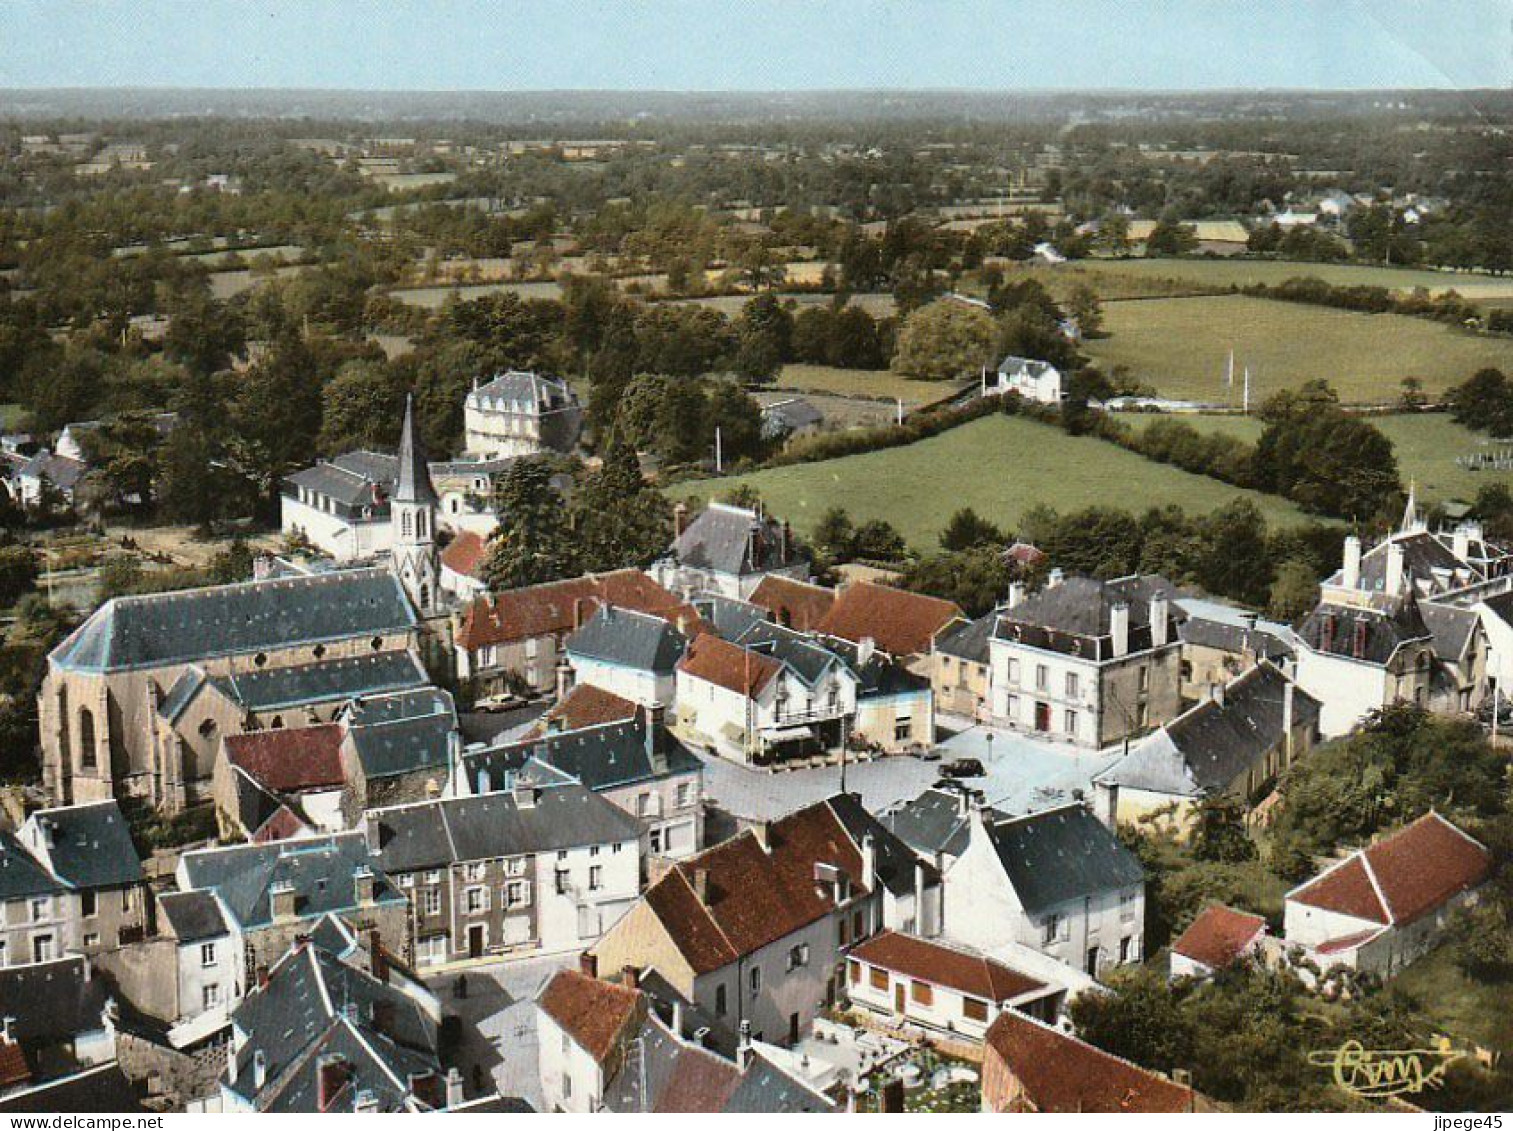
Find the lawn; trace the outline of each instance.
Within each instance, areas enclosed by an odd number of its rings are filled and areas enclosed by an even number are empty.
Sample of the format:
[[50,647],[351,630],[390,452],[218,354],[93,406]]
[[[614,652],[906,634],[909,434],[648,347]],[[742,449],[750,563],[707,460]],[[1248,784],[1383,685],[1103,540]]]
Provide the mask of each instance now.
[[1232,390],[1224,382],[1228,353],[1234,351],[1237,369],[1250,368],[1252,405],[1273,392],[1319,377],[1330,382],[1346,403],[1388,403],[1400,396],[1402,378],[1417,377],[1428,394],[1437,394],[1487,365],[1513,369],[1513,340],[1481,336],[1422,319],[1390,314],[1372,315],[1236,295],[1187,298],[1168,298],[1112,303],[1104,307],[1107,336],[1085,343],[1086,352],[1106,371],[1125,365],[1136,378],[1168,397],[1220,403],[1230,398],[1238,408],[1240,373]]
[[1471,980],[1454,964],[1449,947],[1441,947],[1410,965],[1392,982],[1395,988],[1410,995],[1452,1037],[1502,1051],[1513,1050],[1513,1011],[1509,1010],[1508,987]]
[[791,521],[802,534],[810,530],[827,507],[842,506],[857,520],[886,519],[919,551],[935,549],[939,532],[954,511],[967,506],[1011,531],[1028,508],[1045,503],[1065,512],[1101,503],[1136,509],[1173,503],[1203,513],[1240,496],[1255,500],[1269,521],[1287,523],[1302,520],[1301,512],[1284,501],[1161,465],[1095,438],[1069,436],[1056,428],[1018,417],[992,416],[911,445],[834,460],[760,471],[748,475],[678,484],[668,490],[671,494],[709,499],[739,484],[754,486],[772,512]]
[[[1513,471],[1470,471],[1456,465],[1455,458],[1489,445],[1486,437],[1454,422],[1446,413],[1373,416],[1369,420],[1393,442],[1403,482],[1413,481],[1422,500],[1429,502],[1453,499],[1472,500],[1480,486],[1489,482],[1503,482],[1513,486]],[[1211,415],[1167,416],[1132,414],[1118,418],[1140,429],[1159,419],[1176,419],[1201,430],[1222,432],[1252,442],[1260,436],[1262,423],[1254,417]]]
[[930,403],[949,396],[957,387],[947,382],[920,381],[904,377],[889,370],[865,370],[793,363],[784,366],[775,383],[778,388],[842,396],[893,399],[901,399],[906,407]]

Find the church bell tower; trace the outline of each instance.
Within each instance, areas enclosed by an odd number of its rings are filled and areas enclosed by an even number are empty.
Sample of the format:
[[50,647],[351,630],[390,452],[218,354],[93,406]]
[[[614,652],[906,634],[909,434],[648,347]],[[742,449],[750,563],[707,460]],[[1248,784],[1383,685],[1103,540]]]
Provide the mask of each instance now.
[[435,537],[435,525],[438,501],[424,454],[415,435],[412,398],[407,395],[403,429],[400,442],[395,490],[390,502],[393,543],[393,566],[405,589],[419,612],[424,616],[436,612],[439,606],[439,568]]

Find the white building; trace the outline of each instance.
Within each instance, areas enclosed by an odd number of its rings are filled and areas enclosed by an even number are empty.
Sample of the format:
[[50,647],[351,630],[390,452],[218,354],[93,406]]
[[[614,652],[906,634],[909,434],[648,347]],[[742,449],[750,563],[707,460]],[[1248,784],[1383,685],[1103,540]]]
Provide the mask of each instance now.
[[985,376],[982,391],[984,396],[1015,393],[1029,400],[1050,404],[1059,404],[1065,396],[1062,374],[1056,367],[1045,361],[1010,355],[999,364],[995,384],[988,384]]
[[217,894],[207,891],[168,892],[157,899],[165,935],[174,940],[178,1007],[169,1036],[176,1048],[196,1042],[229,1023],[230,1012],[244,995],[242,939],[232,920],[223,913]]
[[510,370],[472,388],[464,403],[465,451],[478,458],[489,459],[537,455],[549,451],[569,452],[577,441],[582,415],[576,397],[565,382],[528,372]]
[[565,650],[576,683],[592,685],[646,707],[672,705],[676,695],[677,665],[687,648],[686,637],[663,616],[605,605],[568,639]]
[[686,521],[686,510],[680,503],[675,509],[675,540],[666,553],[648,570],[658,583],[683,597],[707,592],[748,601],[763,579],[772,574],[807,582],[810,576],[810,562],[798,555],[789,527],[751,509],[713,502],[690,521]]

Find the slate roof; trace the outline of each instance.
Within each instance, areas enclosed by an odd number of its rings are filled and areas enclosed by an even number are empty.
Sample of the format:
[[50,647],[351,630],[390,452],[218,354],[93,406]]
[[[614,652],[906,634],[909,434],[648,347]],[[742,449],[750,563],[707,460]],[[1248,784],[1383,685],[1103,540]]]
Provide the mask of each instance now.
[[433,505],[438,501],[423,450],[415,431],[413,419],[413,396],[407,395],[399,447],[396,459],[397,473],[393,501],[429,505]]
[[0,967],[0,999],[6,1015],[14,1018],[10,1034],[27,1053],[34,1070],[36,1053],[51,1046],[71,1042],[78,1036],[104,1031],[103,1010],[109,992],[102,978],[93,976],[85,959],[79,955],[48,962]]
[[[931,857],[938,853],[958,858],[966,849],[970,833],[969,800],[964,802],[964,793],[931,787],[918,796],[883,815],[882,821],[894,835],[922,856]],[[984,811],[984,819],[991,822],[1004,816],[998,811],[987,807]]]
[[770,681],[782,672],[782,664],[771,657],[726,641],[713,634],[706,633],[693,640],[678,665],[678,671],[748,697],[758,694]]
[[353,875],[361,865],[375,871],[374,898],[377,903],[399,903],[405,899],[371,859],[367,843],[360,832],[348,832],[269,844],[253,844],[189,851],[179,859],[189,889],[214,890],[235,922],[244,929],[269,925],[272,916],[270,887],[283,881],[292,885],[296,894],[296,915],[311,921],[327,913],[353,910],[357,903]]
[[826,648],[842,660],[858,680],[857,695],[859,702],[874,698],[886,698],[904,696],[921,696],[929,693],[931,685],[927,677],[913,673],[899,663],[894,662],[883,652],[875,650],[865,663],[860,662],[858,645],[832,638],[825,641]]
[[813,688],[831,669],[844,663],[836,653],[811,637],[773,623],[764,621],[754,625],[737,642],[740,647],[774,658],[795,674],[805,684]]
[[138,1098],[132,1085],[116,1061],[112,1060],[30,1088],[16,1091],[0,1097],[0,1112],[15,1114],[25,1113],[114,1114],[146,1113],[150,1111]]
[[1313,651],[1377,665],[1386,665],[1405,644],[1431,639],[1431,634],[1421,615],[1417,601],[1411,598],[1401,599],[1381,599],[1380,605],[1368,608],[1321,603],[1306,619],[1297,632],[1298,639]]
[[525,371],[508,370],[477,386],[467,396],[468,403],[479,407],[533,414],[565,408],[576,402],[566,382]]
[[1053,987],[990,958],[938,942],[889,930],[875,936],[852,948],[849,958],[997,1004],[1050,992]]
[[1212,970],[1222,969],[1238,959],[1267,927],[1263,917],[1242,912],[1220,904],[1209,904],[1172,945],[1173,952],[1198,962]]
[[21,477],[34,478],[48,482],[66,494],[71,493],[88,473],[89,468],[86,463],[51,453],[46,449],[42,449],[30,458],[17,474]]
[[535,761],[585,785],[589,790],[600,791],[700,771],[702,764],[665,726],[654,726],[649,737],[646,722],[639,716],[626,720],[541,735],[529,739],[463,754],[463,772],[474,791],[505,789],[529,761]]
[[144,874],[125,819],[115,800],[38,810],[29,817],[28,824],[51,832],[51,841],[41,851],[53,873],[72,887],[80,889],[131,885],[142,882]]
[[387,570],[363,568],[157,594],[114,598],[101,607],[53,651],[50,661],[65,669],[106,672],[195,661],[208,657],[249,653],[413,630],[417,621],[398,579]]
[[581,658],[662,675],[671,675],[687,646],[683,634],[661,617],[628,609],[619,609],[612,605],[604,605],[566,642],[568,657]]
[[1145,875],[1137,858],[1084,806],[1079,803],[985,825],[989,840],[1024,909],[1033,916],[1081,898],[1144,884]]
[[[1028,1110],[1052,1113],[1190,1112],[1195,1104],[1193,1091],[1014,1010],[1005,1010],[990,1027],[985,1038],[985,1055],[998,1057],[1023,1088]],[[990,1105],[998,1100],[991,1095],[985,1097]]]
[[1492,870],[1492,855],[1489,850],[1433,810],[1403,828],[1340,862],[1288,894],[1289,900],[1384,925],[1405,926],[1446,904],[1452,898],[1483,883]]
[[458,729],[458,720],[450,694],[437,688],[426,687],[418,689],[365,698],[353,702],[340,718],[347,731],[346,739],[359,760],[365,777],[370,780],[432,770],[444,771],[450,766],[453,741]]
[[0,902],[38,896],[60,894],[68,890],[66,885],[48,871],[45,865],[33,857],[27,848],[12,834],[0,829]]
[[[862,886],[863,860],[858,834],[872,833],[878,849],[878,880],[896,890],[913,886],[915,857],[849,795],[839,795],[781,818],[767,828],[765,849],[752,830],[676,864],[646,891],[644,898],[685,960],[697,974],[717,970],[830,914],[835,909],[830,892],[816,884],[816,865],[828,865],[847,875],[855,890],[867,890]],[[926,865],[927,883],[938,882],[938,874]],[[703,900],[697,895],[701,882],[707,893]]]
[[537,996],[537,1006],[603,1068],[645,1017],[646,1005],[643,997],[637,990],[591,977],[577,970],[565,969],[557,972]]
[[800,397],[777,402],[764,406],[762,410],[765,425],[771,425],[770,430],[778,433],[795,432],[805,428],[814,427],[823,422],[824,414],[810,402]]
[[[266,986],[254,986],[233,1013],[233,1025],[248,1038],[237,1053],[237,1081],[224,1085],[249,1100],[258,1112],[318,1112],[320,1062],[327,1057],[340,1058],[343,1067],[341,1087],[326,1110],[352,1112],[359,1094],[370,1093],[381,1112],[405,1111],[410,1076],[442,1076],[437,1049],[437,1023],[404,991],[342,961],[318,945],[298,944],[272,969]],[[254,1061],[260,1053],[267,1069],[263,1088],[255,1089]]]
[[879,649],[898,657],[927,653],[936,634],[949,623],[965,616],[959,606],[952,602],[890,586],[861,581],[842,587],[829,611],[817,626],[817,632],[857,643],[870,637]]
[[551,852],[590,845],[621,843],[638,840],[641,828],[635,818],[578,783],[561,781],[536,788],[534,805],[522,806],[510,791],[371,810],[364,821],[380,867],[387,871],[404,872],[445,866],[452,863]]
[[1419,605],[1419,612],[1426,626],[1432,634],[1434,651],[1439,660],[1446,663],[1458,663],[1464,655],[1467,647],[1479,623],[1479,615],[1472,609],[1429,603]]
[[[1481,573],[1456,557],[1452,550],[1436,536],[1424,530],[1406,534],[1395,534],[1383,540],[1361,556],[1359,589],[1382,594],[1385,588],[1389,544],[1399,546],[1403,556],[1403,577],[1419,584],[1420,591],[1434,593],[1468,585],[1482,579]],[[1332,585],[1343,585],[1343,570],[1337,572],[1329,579]]]
[[418,657],[410,650],[389,650],[319,661],[307,664],[247,671],[212,678],[213,682],[232,698],[249,710],[259,712],[345,700],[389,692],[421,688],[429,685],[430,679]]
[[1250,614],[1245,611],[1204,599],[1178,598],[1175,603],[1185,617],[1180,629],[1181,639],[1191,645],[1207,647],[1232,653],[1258,655],[1274,662],[1292,658],[1294,653],[1293,634],[1289,626]]
[[779,523],[748,509],[712,502],[693,519],[674,541],[669,551],[670,556],[683,566],[734,576],[765,572],[791,564],[796,560],[791,537]]
[[993,612],[973,620],[960,622],[943,630],[936,639],[935,648],[937,652],[983,666],[989,664],[989,642],[992,638],[997,621],[997,613]]
[[345,782],[340,753],[344,735],[343,729],[334,723],[317,726],[257,731],[226,737],[223,741],[227,758],[265,788],[280,793],[288,793],[339,788]]
[[[768,611],[757,604],[713,593],[700,593],[693,596],[690,603],[699,616],[701,627],[718,635],[727,640],[737,640],[754,626],[769,619]],[[777,575],[768,575],[769,579]]]
[[763,578],[752,593],[750,602],[767,610],[775,621],[799,631],[814,631],[836,601],[835,589],[779,575],[771,574]]
[[465,609],[457,638],[459,645],[472,651],[486,645],[508,643],[546,636],[565,636],[586,622],[601,603],[611,603],[622,608],[663,615],[674,620],[686,606],[646,574],[633,568],[514,589],[477,598]]
[[[1285,697],[1290,680],[1277,669],[1264,662],[1234,678],[1224,689],[1222,703],[1207,698],[1151,734],[1097,779],[1133,789],[1178,796],[1193,797],[1223,793],[1263,759],[1265,753],[1284,744]],[[1321,706],[1318,700],[1293,684],[1293,726],[1303,723],[1316,728]]]
[[181,944],[223,936],[230,931],[214,895],[207,891],[167,892],[158,898],[158,907],[165,917],[168,925]]
[[[334,461],[322,461],[287,475],[284,482],[298,488],[303,488],[318,496],[329,498],[340,505],[350,508],[367,507],[382,508],[386,514],[388,489],[393,481],[393,457],[381,457],[376,453],[350,453]],[[353,461],[354,456],[371,456],[375,459],[388,458],[392,463],[386,473],[371,475],[344,465]]]
[[[1171,584],[1155,574],[1103,581],[1081,576],[1068,577],[1056,584],[1049,584],[1012,608],[1001,610],[994,638],[1021,642],[1029,646],[1098,659],[1111,658],[1111,625],[1113,608],[1122,603],[1129,607],[1128,645],[1130,653],[1146,650],[1152,646],[1150,611],[1154,596],[1175,596]],[[1177,642],[1177,619],[1168,602],[1167,643]]]

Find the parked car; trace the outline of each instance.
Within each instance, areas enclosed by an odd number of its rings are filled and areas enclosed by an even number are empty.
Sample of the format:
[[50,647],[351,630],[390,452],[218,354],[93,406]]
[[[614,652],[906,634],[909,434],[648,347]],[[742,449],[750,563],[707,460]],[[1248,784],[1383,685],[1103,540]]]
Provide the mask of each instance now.
[[940,771],[949,778],[967,778],[985,776],[985,770],[981,761],[975,758],[961,758],[943,764]]
[[501,693],[476,700],[473,706],[474,712],[486,714],[502,713],[518,709],[528,705],[527,700],[520,696],[507,693]]

